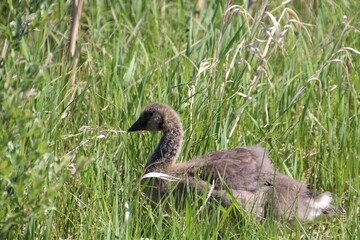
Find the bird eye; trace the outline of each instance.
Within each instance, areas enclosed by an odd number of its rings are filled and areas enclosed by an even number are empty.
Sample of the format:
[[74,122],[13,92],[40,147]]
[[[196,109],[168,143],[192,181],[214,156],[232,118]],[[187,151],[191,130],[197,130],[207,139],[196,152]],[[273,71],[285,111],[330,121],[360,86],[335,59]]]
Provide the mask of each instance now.
[[146,121],[150,119],[152,114],[153,113],[148,112],[144,112],[143,117]]

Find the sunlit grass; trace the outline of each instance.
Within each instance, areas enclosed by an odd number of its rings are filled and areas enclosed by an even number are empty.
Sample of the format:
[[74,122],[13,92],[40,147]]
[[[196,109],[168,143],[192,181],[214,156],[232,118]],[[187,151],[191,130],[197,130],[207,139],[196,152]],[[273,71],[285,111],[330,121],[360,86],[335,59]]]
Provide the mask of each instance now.
[[[3,18],[0,21],[0,131],[2,135],[0,153],[0,224],[1,238],[88,239],[301,239],[356,239],[359,235],[359,164],[360,128],[359,124],[360,62],[359,13],[356,1],[317,1],[316,9],[297,2],[282,6],[280,1],[271,1],[266,10],[258,0],[251,15],[243,5],[231,7],[220,1],[206,1],[203,10],[195,10],[196,1],[85,1],[79,34],[78,53],[79,61],[75,69],[74,60],[66,56],[71,12],[69,1],[48,1],[35,3],[28,1],[0,3]],[[142,193],[138,182],[147,159],[160,137],[159,133],[128,134],[124,131],[135,121],[142,107],[151,102],[165,102],[173,106],[180,114],[185,129],[185,139],[179,161],[185,161],[211,151],[245,145],[261,144],[268,149],[273,163],[280,171],[307,183],[317,191],[333,191],[335,203],[346,208],[347,212],[341,216],[298,225],[291,228],[285,223],[279,223],[270,219],[262,223],[257,223],[236,205],[226,210],[214,202],[205,202],[206,196],[184,197],[184,209],[174,209],[174,199],[166,199],[163,204],[153,206]],[[129,204],[130,217],[126,223],[126,203]]]

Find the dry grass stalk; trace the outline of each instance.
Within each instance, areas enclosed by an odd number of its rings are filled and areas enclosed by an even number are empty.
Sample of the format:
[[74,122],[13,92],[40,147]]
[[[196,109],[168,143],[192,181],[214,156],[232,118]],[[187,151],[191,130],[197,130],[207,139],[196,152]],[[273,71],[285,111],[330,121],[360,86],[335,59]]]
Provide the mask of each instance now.
[[79,21],[81,16],[83,3],[83,0],[73,0],[72,15],[71,33],[70,38],[69,46],[69,50],[71,57],[74,57],[75,56],[76,44],[78,36]]
[[204,0],[198,0],[196,5],[196,9],[201,10],[202,9],[204,4]]
[[8,39],[5,39],[4,45],[2,51],[1,58],[4,59],[5,59],[7,51],[9,44],[9,43]]

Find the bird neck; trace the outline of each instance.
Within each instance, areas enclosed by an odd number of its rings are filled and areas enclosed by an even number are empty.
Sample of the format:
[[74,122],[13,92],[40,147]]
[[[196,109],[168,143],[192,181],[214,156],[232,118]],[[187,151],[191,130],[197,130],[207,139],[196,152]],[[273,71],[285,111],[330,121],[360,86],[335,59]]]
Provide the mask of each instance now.
[[163,134],[155,150],[150,157],[145,167],[145,173],[153,172],[157,171],[160,172],[164,171],[167,167],[175,162],[180,152],[183,139],[183,133],[182,128],[180,123],[177,127],[170,128],[163,130]]

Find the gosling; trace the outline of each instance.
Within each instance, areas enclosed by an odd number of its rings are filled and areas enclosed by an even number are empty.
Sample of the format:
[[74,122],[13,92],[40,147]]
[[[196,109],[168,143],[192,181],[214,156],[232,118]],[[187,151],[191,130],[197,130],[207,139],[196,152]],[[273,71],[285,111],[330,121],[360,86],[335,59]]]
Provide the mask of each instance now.
[[[183,141],[183,133],[182,126],[179,116],[170,106],[160,103],[153,103],[146,106],[142,111],[137,121],[129,128],[127,132],[146,131],[162,131],[163,134],[154,151],[149,158],[144,170],[144,175],[153,172],[163,173],[172,176],[181,187],[188,186],[200,194],[209,189],[212,184],[211,196],[218,200],[225,206],[229,206],[233,203],[231,194],[243,209],[255,215],[258,220],[266,217],[270,210],[277,220],[285,219],[289,221],[296,219],[300,221],[313,221],[317,216],[333,214],[338,211],[345,212],[343,208],[338,208],[331,204],[332,197],[330,192],[318,193],[308,189],[306,185],[276,171],[270,161],[264,149],[260,146],[240,147],[232,149],[216,151],[196,158],[186,163],[176,163]],[[169,185],[167,181],[162,179],[154,179],[151,188],[151,192],[146,191],[155,202],[168,193]],[[223,187],[225,183],[227,190]]]

